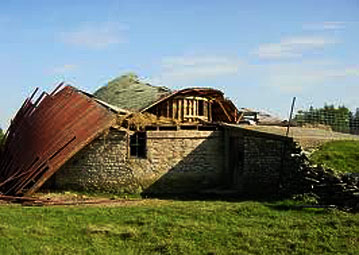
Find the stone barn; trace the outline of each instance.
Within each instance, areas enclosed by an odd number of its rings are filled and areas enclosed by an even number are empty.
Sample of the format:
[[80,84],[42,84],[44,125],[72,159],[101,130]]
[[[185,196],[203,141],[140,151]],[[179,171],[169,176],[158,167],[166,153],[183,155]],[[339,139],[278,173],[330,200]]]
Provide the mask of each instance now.
[[[114,100],[106,98],[107,91],[101,88],[94,96],[69,86],[57,90],[34,103],[31,96],[16,116],[8,132],[4,151],[1,156],[0,175],[0,189],[3,194],[31,195],[43,186],[59,189],[91,190],[118,193],[152,193],[156,194],[195,193],[216,189],[230,189],[244,195],[253,195],[275,193],[280,185],[281,176],[286,167],[284,159],[286,146],[292,146],[293,142],[290,138],[244,129],[238,125],[242,117],[235,105],[218,90],[210,88],[188,88],[172,92],[163,88],[137,83],[132,86],[119,86],[110,93],[115,95]],[[24,146],[20,149],[12,145],[24,140]],[[110,83],[107,89],[111,89]]]

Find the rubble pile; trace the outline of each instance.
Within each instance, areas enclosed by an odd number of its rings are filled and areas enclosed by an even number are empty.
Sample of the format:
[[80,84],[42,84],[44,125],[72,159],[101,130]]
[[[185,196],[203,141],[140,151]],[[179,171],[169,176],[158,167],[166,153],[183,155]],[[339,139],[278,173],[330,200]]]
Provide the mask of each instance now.
[[319,204],[324,205],[333,206],[350,211],[359,211],[359,174],[343,174],[337,173],[333,170],[320,165],[312,165],[307,156],[300,148],[296,148],[295,153],[290,155],[290,163],[292,166],[292,171],[287,171],[283,173],[284,177],[282,181],[281,192],[284,194],[312,194],[316,196]]

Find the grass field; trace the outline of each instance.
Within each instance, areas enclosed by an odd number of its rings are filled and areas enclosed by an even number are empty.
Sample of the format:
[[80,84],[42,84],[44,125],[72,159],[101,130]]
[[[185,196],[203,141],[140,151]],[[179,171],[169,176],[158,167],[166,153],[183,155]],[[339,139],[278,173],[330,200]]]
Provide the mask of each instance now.
[[359,254],[359,214],[350,214],[336,210],[322,209],[293,209],[290,201],[278,202],[262,202],[246,201],[242,202],[200,201],[145,200],[136,202],[125,203],[121,206],[59,207],[23,207],[15,205],[0,205],[0,254],[272,254]]
[[[111,205],[32,207],[4,204],[0,206],[0,254],[209,254],[355,254],[359,254],[359,213],[353,214],[331,209],[298,209],[295,202],[290,200],[273,202],[245,201],[187,201],[146,199],[132,198],[132,200]],[[311,160],[317,163],[323,163],[339,171],[346,172],[358,172],[359,160],[359,141],[334,141],[325,144],[313,154]],[[298,138],[310,141],[309,145],[322,144],[326,141],[325,131],[293,130]],[[52,194],[51,199],[71,199],[84,196],[84,194],[73,194],[69,192],[64,194]],[[338,134],[334,134],[334,140],[345,138]],[[46,200],[47,194],[41,194],[42,198]]]
[[342,141],[334,141],[323,144],[320,148],[311,155],[311,161],[317,164],[322,164],[334,169],[340,172],[359,173],[359,141],[350,141],[344,140]]

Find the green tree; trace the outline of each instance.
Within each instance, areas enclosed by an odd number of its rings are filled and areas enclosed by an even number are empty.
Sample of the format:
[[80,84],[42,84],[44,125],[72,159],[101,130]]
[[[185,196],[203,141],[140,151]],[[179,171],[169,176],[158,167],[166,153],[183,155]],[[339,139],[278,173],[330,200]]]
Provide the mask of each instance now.
[[351,115],[350,111],[347,107],[343,106],[336,107],[333,105],[329,105],[325,104],[323,108],[313,108],[312,106],[306,111],[298,111],[298,112],[294,119],[298,125],[308,124],[312,124],[314,125],[319,124],[329,126],[331,127],[333,131],[344,132],[350,132]]
[[356,134],[358,134],[359,136],[359,108],[357,108],[355,113],[350,113],[350,129],[351,133]]

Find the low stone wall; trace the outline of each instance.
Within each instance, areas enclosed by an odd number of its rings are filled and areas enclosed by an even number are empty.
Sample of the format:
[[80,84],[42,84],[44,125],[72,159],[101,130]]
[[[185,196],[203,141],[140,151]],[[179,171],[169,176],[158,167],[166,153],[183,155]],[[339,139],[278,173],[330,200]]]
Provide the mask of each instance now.
[[290,154],[295,147],[293,140],[282,136],[275,135],[233,127],[224,127],[216,131],[179,130],[175,131],[147,131],[146,135],[147,145],[146,158],[138,158],[130,156],[129,139],[130,133],[124,130],[111,129],[109,133],[98,138],[85,148],[61,168],[54,177],[53,181],[57,187],[63,189],[98,190],[116,193],[139,193],[143,192],[154,193],[188,193],[223,187],[237,190],[240,195],[265,195],[277,192],[284,172],[292,171],[293,165],[288,165]]
[[193,131],[189,130],[173,131],[147,131],[147,158],[137,158],[129,156],[129,133],[113,129],[109,133],[98,138],[79,153],[62,167],[56,174],[53,179],[56,187],[61,189],[100,190],[108,192],[121,193],[125,192],[132,193],[146,192],[157,193],[174,193],[195,192],[207,188],[215,187],[221,184],[223,177],[223,147],[221,131]]
[[96,139],[82,150],[64,165],[52,178],[56,188],[63,189],[86,190],[105,190],[109,192],[121,192],[128,191],[135,192],[138,185],[134,179],[132,170],[128,168],[126,164],[127,156],[127,133],[123,131],[112,130],[111,132]]
[[232,127],[225,127],[225,135],[230,142],[226,142],[227,149],[233,155],[229,157],[229,162],[226,167],[233,179],[233,188],[237,190],[240,194],[247,195],[269,195],[277,192],[280,185],[281,179],[285,171],[291,171],[292,165],[287,164],[286,158],[291,154],[292,148],[295,148],[293,140],[285,137],[256,131],[248,130]]

